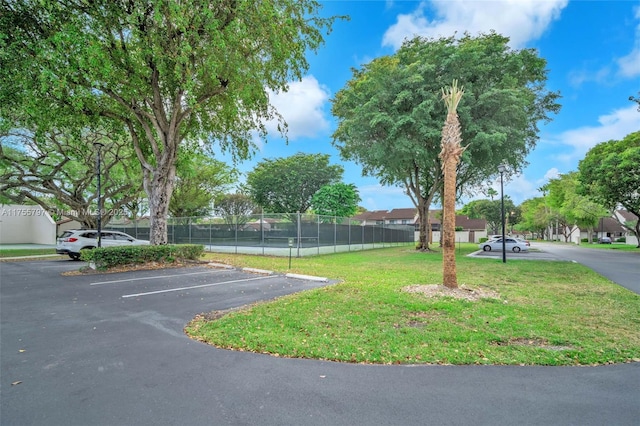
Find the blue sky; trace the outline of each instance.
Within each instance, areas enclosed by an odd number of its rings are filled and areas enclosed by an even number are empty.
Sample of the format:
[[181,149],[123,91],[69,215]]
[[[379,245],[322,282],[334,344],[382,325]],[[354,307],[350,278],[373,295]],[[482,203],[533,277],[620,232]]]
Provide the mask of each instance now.
[[[541,195],[536,189],[558,174],[576,170],[579,161],[591,147],[600,142],[623,137],[640,129],[640,114],[635,103],[628,100],[630,95],[637,96],[640,89],[640,0],[612,1],[522,0],[496,1],[470,0],[426,1],[336,1],[322,1],[324,15],[350,15],[351,21],[338,21],[323,47],[315,54],[309,54],[310,70],[301,82],[291,82],[289,92],[272,94],[272,102],[289,124],[288,145],[275,130],[274,124],[269,122],[270,136],[253,158],[238,165],[242,172],[250,171],[261,159],[285,157],[298,153],[330,153],[332,163],[345,166],[344,182],[357,185],[362,199],[360,204],[369,210],[413,207],[411,200],[400,187],[382,187],[375,178],[363,178],[359,164],[341,161],[337,149],[332,146],[330,137],[337,125],[330,112],[330,100],[351,77],[351,68],[357,68],[377,57],[395,53],[404,39],[417,35],[436,37],[468,32],[473,35],[493,30],[510,38],[512,48],[535,48],[546,61],[549,71],[547,88],[561,91],[562,109],[549,124],[541,125],[538,144],[527,158],[529,164],[520,175],[505,183],[505,192],[518,204],[527,199]],[[499,190],[499,178],[489,184]],[[479,193],[476,198],[487,198]]]

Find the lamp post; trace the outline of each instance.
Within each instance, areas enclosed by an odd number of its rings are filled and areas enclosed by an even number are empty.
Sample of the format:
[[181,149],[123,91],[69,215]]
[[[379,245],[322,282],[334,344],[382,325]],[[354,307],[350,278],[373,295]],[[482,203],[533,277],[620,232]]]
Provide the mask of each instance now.
[[93,144],[96,149],[96,165],[97,187],[97,233],[98,237],[97,242],[97,247],[101,248],[101,222],[102,214],[101,183],[101,149],[105,146],[99,142],[94,142]]
[[502,233],[502,259],[503,263],[506,263],[506,252],[505,229],[505,219],[504,198],[503,175],[507,168],[507,165],[502,164],[497,167],[500,173],[501,193],[501,211]]

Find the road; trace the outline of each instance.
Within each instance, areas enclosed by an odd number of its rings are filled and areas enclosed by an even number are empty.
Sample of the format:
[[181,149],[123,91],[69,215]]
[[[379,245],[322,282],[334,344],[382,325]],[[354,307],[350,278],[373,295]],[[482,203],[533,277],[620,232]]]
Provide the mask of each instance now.
[[601,275],[636,293],[640,294],[640,251],[634,252],[619,251],[611,249],[600,249],[586,248],[575,245],[550,243],[545,243],[535,242],[534,247],[551,254],[562,260],[574,261],[590,268]]
[[0,263],[0,425],[139,425],[394,425],[637,425],[640,417],[640,363],[592,367],[445,366],[407,366],[359,365],[299,359],[285,359],[259,354],[221,350],[189,339],[183,332],[183,326],[199,312],[231,308],[324,285],[317,282],[201,268],[148,271],[89,276],[61,276],[79,264],[65,260]]

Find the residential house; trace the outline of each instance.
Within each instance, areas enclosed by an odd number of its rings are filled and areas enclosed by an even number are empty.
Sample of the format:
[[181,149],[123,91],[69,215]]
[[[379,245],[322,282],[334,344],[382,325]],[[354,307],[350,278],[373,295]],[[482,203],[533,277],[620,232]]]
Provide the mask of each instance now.
[[[418,213],[416,208],[399,208],[390,210],[377,210],[363,213],[353,217],[356,220],[360,220],[362,225],[414,225],[416,230],[416,242],[419,237]],[[483,219],[472,219],[467,216],[461,215],[456,215],[456,227],[463,230],[456,232],[456,241],[465,242],[478,242],[479,239],[487,236],[486,221]],[[430,210],[431,233],[430,242],[436,241],[440,241],[441,219],[441,210]]]
[[[614,212],[614,216],[619,223],[623,223],[628,225],[635,223],[640,219],[636,215],[632,213],[625,210],[617,210]],[[632,233],[625,229],[625,233],[626,243],[631,245],[638,246],[638,238]]]
[[[624,237],[627,244],[638,246],[637,238],[627,229],[621,223],[632,223],[638,219],[634,214],[624,210],[615,210],[611,217],[606,217],[600,218],[598,224],[593,230],[592,241],[596,242],[603,237],[608,237],[615,241]],[[589,236],[587,230],[579,230],[579,238],[572,238],[572,242],[579,243],[580,240],[588,239]]]

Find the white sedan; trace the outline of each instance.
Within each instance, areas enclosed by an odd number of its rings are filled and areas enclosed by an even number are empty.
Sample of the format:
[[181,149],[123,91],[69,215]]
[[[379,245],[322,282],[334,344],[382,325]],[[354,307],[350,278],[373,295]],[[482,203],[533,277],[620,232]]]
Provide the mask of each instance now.
[[[528,251],[529,249],[528,245],[524,242],[518,240],[514,238],[505,238],[505,249],[513,252]],[[485,251],[492,251],[490,250],[502,251],[503,242],[501,237],[494,240],[490,240],[479,244],[479,248]]]

